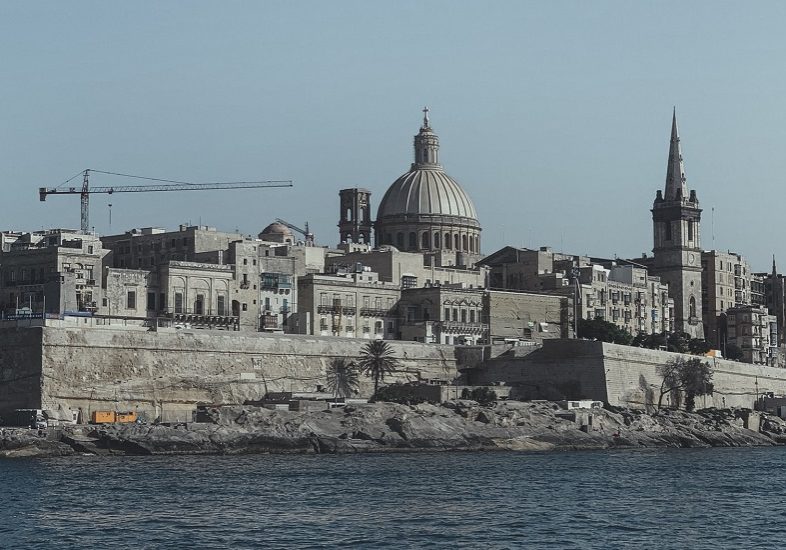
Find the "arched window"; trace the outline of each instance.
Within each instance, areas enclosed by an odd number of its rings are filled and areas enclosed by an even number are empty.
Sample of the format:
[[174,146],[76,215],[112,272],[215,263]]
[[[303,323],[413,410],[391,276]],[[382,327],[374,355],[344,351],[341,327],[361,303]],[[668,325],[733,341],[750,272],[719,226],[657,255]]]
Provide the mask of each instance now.
[[404,247],[404,233],[402,232],[398,232],[397,235],[396,240],[396,244],[399,249],[403,249]]
[[689,316],[692,317],[696,317],[696,302],[695,297],[691,296],[689,302],[689,312],[690,310]]
[[444,240],[444,248],[448,249],[452,249],[452,237],[450,233],[445,233]]
[[416,250],[417,248],[417,237],[415,233],[410,231],[409,236],[409,250]]
[[433,241],[433,245],[435,249],[439,249],[440,247],[440,235],[439,231],[434,233]]
[[363,233],[359,233],[358,238],[358,242],[361,243],[365,243],[365,236]]
[[455,234],[454,237],[454,247],[457,251],[460,250],[460,239],[459,234]]
[[351,208],[347,208],[346,211],[346,218],[344,218],[348,221],[352,221],[352,212]]
[[462,247],[465,251],[469,250],[468,243],[468,237],[466,234],[462,236]]
[[424,250],[429,250],[430,248],[429,237],[429,233],[425,231],[422,235],[421,240],[421,248]]

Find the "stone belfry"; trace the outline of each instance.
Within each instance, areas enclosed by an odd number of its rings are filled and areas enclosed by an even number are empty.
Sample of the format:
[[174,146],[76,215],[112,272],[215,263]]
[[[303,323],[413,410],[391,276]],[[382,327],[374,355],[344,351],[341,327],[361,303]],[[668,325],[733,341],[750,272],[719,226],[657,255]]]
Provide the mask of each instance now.
[[700,209],[695,190],[688,191],[675,111],[673,117],[665,189],[657,191],[652,210],[654,245],[654,265],[653,274],[658,276],[669,285],[669,293],[674,302],[673,322],[675,331],[683,331],[695,338],[704,338],[701,311],[702,297],[701,284]]
[[340,233],[340,242],[357,243],[372,243],[371,232],[372,228],[370,194],[369,190],[361,188],[340,189],[340,220],[338,225]]

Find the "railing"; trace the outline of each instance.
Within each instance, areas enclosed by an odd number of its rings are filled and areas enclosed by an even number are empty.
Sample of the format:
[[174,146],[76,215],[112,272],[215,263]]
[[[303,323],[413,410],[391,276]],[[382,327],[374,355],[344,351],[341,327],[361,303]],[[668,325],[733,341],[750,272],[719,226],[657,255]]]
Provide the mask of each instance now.
[[356,314],[356,307],[338,306],[328,306],[318,305],[317,308],[317,312],[321,314],[333,314],[352,315]]

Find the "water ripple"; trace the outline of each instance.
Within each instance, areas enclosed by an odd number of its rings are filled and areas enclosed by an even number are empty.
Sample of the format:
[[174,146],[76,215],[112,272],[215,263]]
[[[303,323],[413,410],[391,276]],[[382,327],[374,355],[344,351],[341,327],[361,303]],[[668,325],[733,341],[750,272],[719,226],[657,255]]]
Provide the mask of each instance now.
[[81,457],[0,462],[4,505],[0,514],[0,548],[293,548],[524,548],[595,549],[770,548],[778,546],[779,524],[786,514],[779,505],[786,483],[780,467],[786,455],[786,448],[708,449],[551,453],[433,453],[339,456],[134,457],[114,458]]

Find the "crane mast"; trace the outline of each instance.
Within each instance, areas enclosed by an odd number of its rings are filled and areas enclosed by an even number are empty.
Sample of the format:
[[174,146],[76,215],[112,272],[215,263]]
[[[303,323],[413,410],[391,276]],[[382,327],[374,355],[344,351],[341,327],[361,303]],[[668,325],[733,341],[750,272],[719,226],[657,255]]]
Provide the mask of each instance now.
[[[52,188],[43,187],[39,188],[39,201],[45,201],[48,195],[75,194],[80,194],[81,210],[81,220],[80,227],[83,232],[89,232],[89,194],[105,194],[139,192],[191,191],[204,190],[245,189],[281,187],[293,187],[292,180],[279,180],[194,183],[146,177],[87,169],[60,186]],[[126,177],[159,182],[158,184],[150,185],[99,186],[90,188],[89,179],[90,172]],[[74,187],[61,187],[81,174],[83,178],[81,189]]]

